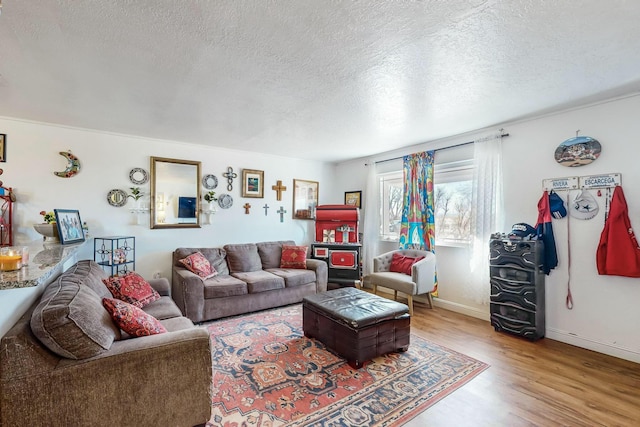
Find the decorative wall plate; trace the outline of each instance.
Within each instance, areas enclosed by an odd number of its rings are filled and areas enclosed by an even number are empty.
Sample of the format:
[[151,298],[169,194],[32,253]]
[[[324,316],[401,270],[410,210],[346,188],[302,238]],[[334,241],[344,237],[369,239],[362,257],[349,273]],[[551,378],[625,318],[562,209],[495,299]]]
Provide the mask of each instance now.
[[112,206],[117,207],[121,207],[125,205],[128,197],[127,193],[122,190],[118,189],[113,189],[108,192],[107,199],[108,203]]
[[142,185],[148,182],[149,177],[147,171],[141,168],[136,167],[131,170],[129,174],[130,181],[134,184],[138,185]]
[[230,208],[232,206],[233,202],[232,196],[228,194],[222,194],[218,199],[218,203],[221,208],[226,209]]
[[588,164],[596,160],[599,156],[601,152],[601,145],[596,139],[585,136],[576,136],[576,137],[568,139],[561,143],[555,151],[555,160],[561,165],[569,167],[576,167]]
[[202,180],[202,184],[205,189],[212,190],[216,188],[218,184],[218,180],[216,176],[211,174],[208,174],[203,176]]

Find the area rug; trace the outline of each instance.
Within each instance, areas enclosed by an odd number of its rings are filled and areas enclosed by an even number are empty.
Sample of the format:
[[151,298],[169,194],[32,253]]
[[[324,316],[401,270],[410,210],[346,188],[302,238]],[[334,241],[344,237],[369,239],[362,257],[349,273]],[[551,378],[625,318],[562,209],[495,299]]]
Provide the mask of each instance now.
[[205,326],[211,335],[213,364],[212,417],[207,425],[216,427],[345,426],[400,426],[444,397],[462,386],[488,367],[485,363],[412,335],[409,350],[403,353],[391,353],[368,362],[359,370],[352,369],[345,360],[333,353],[317,340],[304,337],[302,330],[302,305],[296,305],[213,322]]

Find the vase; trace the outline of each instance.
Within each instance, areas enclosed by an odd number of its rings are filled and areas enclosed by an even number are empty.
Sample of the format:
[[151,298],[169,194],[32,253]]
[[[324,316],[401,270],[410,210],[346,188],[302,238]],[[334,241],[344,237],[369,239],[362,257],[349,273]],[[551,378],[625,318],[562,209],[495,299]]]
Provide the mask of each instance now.
[[42,224],[35,224],[34,227],[35,230],[44,237],[44,242],[59,242],[59,236],[57,227],[56,223],[47,224],[46,222]]

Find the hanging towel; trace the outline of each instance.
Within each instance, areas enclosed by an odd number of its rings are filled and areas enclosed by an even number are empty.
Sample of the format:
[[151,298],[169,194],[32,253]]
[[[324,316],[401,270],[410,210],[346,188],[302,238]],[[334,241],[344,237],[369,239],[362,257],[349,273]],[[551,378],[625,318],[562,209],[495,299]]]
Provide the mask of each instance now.
[[544,241],[543,270],[544,274],[548,275],[551,269],[555,268],[558,263],[557,254],[554,235],[553,234],[549,196],[548,192],[544,191],[542,196],[538,203],[538,219],[535,227],[538,235],[538,239]]
[[601,235],[596,255],[597,268],[600,275],[613,275],[631,277],[640,277],[640,249],[630,222],[626,200],[621,187],[616,185],[612,198],[607,219]]

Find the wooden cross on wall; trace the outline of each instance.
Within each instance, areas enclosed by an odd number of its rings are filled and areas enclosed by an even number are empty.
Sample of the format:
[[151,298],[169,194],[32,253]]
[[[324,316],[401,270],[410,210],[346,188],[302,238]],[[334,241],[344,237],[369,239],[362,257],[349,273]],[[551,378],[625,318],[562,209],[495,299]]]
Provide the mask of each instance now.
[[287,187],[282,185],[282,181],[281,180],[277,180],[277,184],[273,186],[272,185],[272,190],[275,190],[277,194],[277,201],[281,201],[282,195],[282,191],[286,191]]
[[280,206],[280,208],[277,212],[279,215],[280,213],[280,221],[282,224],[283,220],[283,215],[288,211],[284,210],[283,206]]
[[251,206],[248,202],[244,204],[243,207],[245,210],[245,214],[249,214],[250,213],[249,210],[251,207]]

